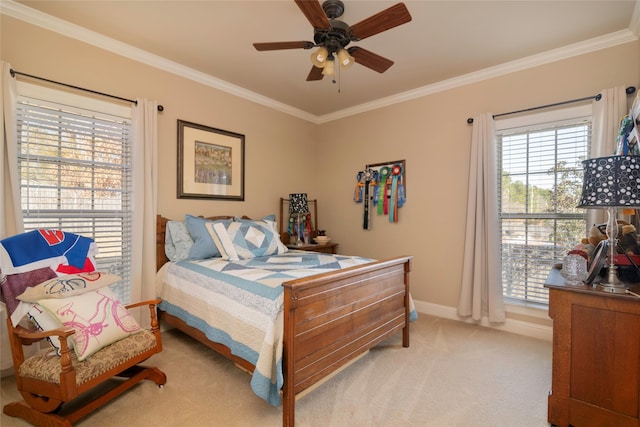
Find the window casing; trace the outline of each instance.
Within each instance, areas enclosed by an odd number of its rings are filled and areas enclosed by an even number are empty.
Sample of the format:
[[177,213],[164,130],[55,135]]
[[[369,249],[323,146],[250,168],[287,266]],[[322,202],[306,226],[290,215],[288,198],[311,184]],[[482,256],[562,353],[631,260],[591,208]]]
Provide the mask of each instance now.
[[131,268],[132,210],[132,137],[131,108],[26,83],[18,82],[18,124],[18,166],[20,178],[21,202],[25,231],[41,228],[60,229],[93,238],[98,246],[96,258],[97,269],[117,274],[124,280],[111,288],[123,302],[130,302]]
[[586,210],[576,208],[582,188],[582,160],[588,158],[591,138],[591,107],[578,107],[513,119],[505,119],[496,123],[499,214],[501,241],[502,289],[506,301],[543,305],[548,303],[548,293],[544,283],[553,264],[561,262],[564,255],[584,237],[587,229],[587,219]]

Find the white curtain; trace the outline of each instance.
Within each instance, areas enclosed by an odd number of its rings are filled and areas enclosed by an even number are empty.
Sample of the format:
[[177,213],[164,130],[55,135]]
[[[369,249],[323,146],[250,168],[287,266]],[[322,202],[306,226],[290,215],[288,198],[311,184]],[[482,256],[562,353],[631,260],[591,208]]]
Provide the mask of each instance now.
[[490,112],[474,117],[471,146],[471,153],[463,267],[462,287],[458,307],[458,315],[465,317],[471,316],[473,320],[480,321],[485,315],[491,323],[500,323],[505,321],[505,315],[501,281],[500,248],[500,239],[498,223],[498,199],[495,124]]
[[[592,128],[592,139],[590,155],[591,158],[597,157],[610,156],[615,154],[616,144],[616,138],[618,134],[621,119],[628,113],[627,100],[627,94],[624,86],[618,86],[613,88],[605,89],[600,92],[601,100],[592,100],[592,113],[593,117]],[[606,210],[602,209],[589,209],[587,214],[589,226],[606,222]]]
[[156,297],[155,284],[155,233],[157,197],[157,113],[157,102],[137,98],[137,103],[134,107],[133,119],[134,141],[133,154],[134,186],[133,227],[134,233],[133,237],[132,278],[131,301],[136,302]]
[[[0,112],[2,116],[0,146],[0,176],[2,184],[0,194],[0,239],[23,232],[23,222],[20,201],[17,155],[17,125],[16,116],[17,98],[15,78],[11,76],[10,71],[11,67],[9,63],[0,62],[2,73],[2,89],[0,93]],[[4,370],[12,367],[12,361],[5,319],[6,314],[4,304],[0,303],[0,369]]]
[[2,190],[0,194],[0,239],[19,233],[24,232],[20,200],[17,154],[17,124],[16,115],[17,101],[16,82],[10,73],[11,67],[9,63],[2,62],[2,87],[0,109],[2,113],[2,137],[0,141],[0,175],[2,179]]

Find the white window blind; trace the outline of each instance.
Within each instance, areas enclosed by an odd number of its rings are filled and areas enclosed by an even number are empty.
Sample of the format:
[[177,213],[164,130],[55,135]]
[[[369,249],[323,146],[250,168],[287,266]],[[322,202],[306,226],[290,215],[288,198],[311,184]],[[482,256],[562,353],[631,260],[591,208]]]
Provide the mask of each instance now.
[[97,269],[117,274],[124,280],[112,288],[123,302],[130,302],[132,201],[131,108],[23,83],[18,85],[18,158],[22,209],[26,231],[40,228],[59,229],[93,238],[98,246]]
[[548,303],[548,293],[544,283],[553,264],[561,262],[564,255],[576,245],[585,235],[587,227],[586,210],[576,208],[582,190],[582,168],[581,161],[587,158],[591,139],[591,116],[549,121],[548,114],[542,123],[535,120],[524,126],[497,129],[498,149],[499,203],[499,217],[501,233],[501,252],[503,293],[506,298],[535,303]]

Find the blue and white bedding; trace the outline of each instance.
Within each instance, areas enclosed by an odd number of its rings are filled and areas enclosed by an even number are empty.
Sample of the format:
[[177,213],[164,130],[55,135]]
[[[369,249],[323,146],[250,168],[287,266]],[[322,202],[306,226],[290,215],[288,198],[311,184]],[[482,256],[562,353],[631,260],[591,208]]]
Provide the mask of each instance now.
[[273,405],[278,406],[281,402],[280,390],[283,384],[282,363],[283,341],[283,282],[312,275],[363,264],[374,261],[366,258],[291,250],[283,254],[231,261],[218,258],[190,261],[169,262],[160,269],[157,278],[158,296],[163,299],[160,309],[181,319],[205,333],[209,340],[226,345],[232,353],[252,363],[255,367],[251,382],[253,392]]

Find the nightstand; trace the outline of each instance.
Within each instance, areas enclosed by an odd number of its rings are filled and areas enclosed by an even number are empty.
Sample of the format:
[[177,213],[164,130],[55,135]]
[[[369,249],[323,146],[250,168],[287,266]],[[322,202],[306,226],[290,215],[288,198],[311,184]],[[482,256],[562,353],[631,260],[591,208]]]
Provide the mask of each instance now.
[[336,254],[337,250],[338,243],[329,243],[321,245],[319,244],[287,245],[286,246],[290,249],[294,249],[306,251],[311,251],[324,253],[331,254]]

